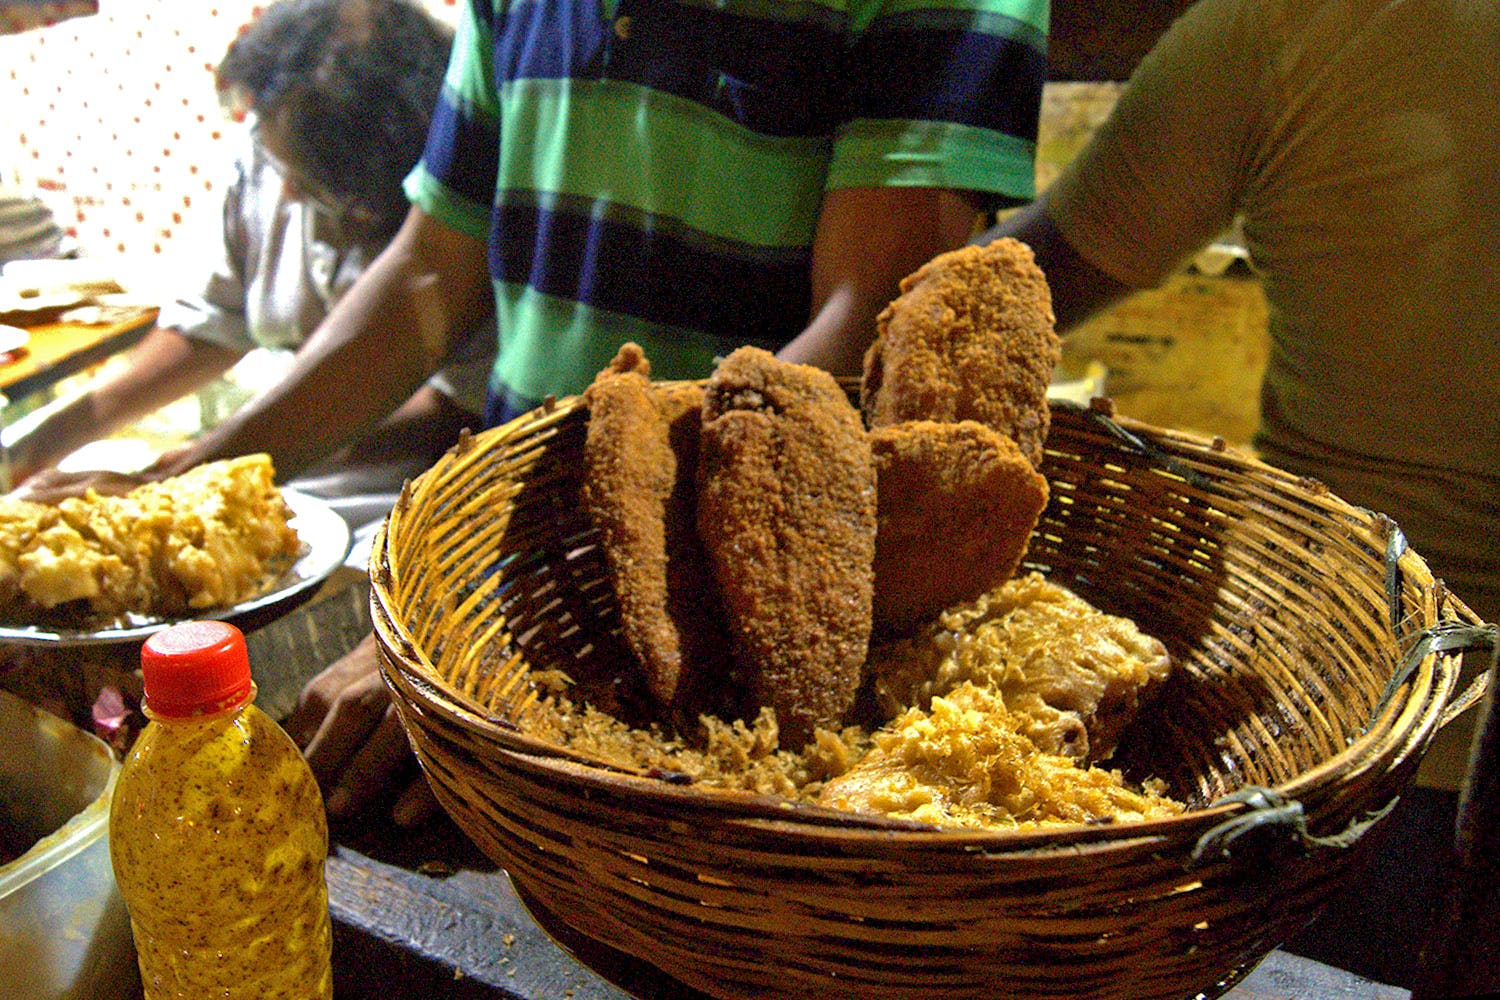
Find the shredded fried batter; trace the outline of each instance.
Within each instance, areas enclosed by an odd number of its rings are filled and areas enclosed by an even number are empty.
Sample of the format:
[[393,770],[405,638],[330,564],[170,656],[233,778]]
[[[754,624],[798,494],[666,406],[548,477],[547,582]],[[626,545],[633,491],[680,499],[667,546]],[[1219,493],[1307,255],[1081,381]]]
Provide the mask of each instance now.
[[1087,764],[1091,743],[1097,761],[1136,713],[1144,695],[1165,677],[1170,665],[1164,648],[1125,619],[1104,614],[1060,586],[1031,573],[947,613],[921,635],[874,650],[872,664],[884,706],[897,717],[876,731],[853,725],[836,732],[820,727],[800,753],[781,749],[774,711],[764,709],[752,724],[702,716],[702,731],[690,740],[659,726],[634,729],[610,715],[572,700],[567,675],[557,671],[537,672],[532,678],[542,696],[524,727],[534,735],[611,765],[707,788],[747,790],[855,812],[876,813],[949,827],[998,828],[1119,821],[1175,815],[1184,809],[1155,782],[1133,789],[1119,772]]
[[1145,819],[1176,815],[1184,806],[1161,795],[1159,789],[1131,790],[1119,772],[1096,767],[1081,767],[1071,758],[1043,751],[1025,735],[1030,719],[1023,713],[1008,710],[1002,692],[965,682],[944,697],[933,697],[930,711],[912,708],[874,736],[874,748],[853,769],[824,786],[818,800],[822,804],[853,812],[871,812],[949,827],[986,828]]
[[883,705],[892,714],[949,693],[967,681],[1000,692],[1010,710],[1027,718],[1024,734],[1042,750],[1080,760],[1101,761],[1112,752],[1121,730],[1136,714],[1143,697],[1168,676],[1170,661],[1165,647],[1125,618],[1104,614],[1069,591],[1034,572],[1004,584],[972,602],[950,609],[915,637],[872,650],[871,667]]

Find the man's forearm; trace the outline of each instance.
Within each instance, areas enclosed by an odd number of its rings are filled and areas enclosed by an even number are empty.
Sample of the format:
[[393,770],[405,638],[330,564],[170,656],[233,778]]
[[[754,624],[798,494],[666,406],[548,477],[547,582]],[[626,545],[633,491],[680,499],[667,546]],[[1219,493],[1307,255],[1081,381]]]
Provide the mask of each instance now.
[[415,332],[413,311],[398,281],[367,281],[362,278],[334,309],[298,355],[285,377],[252,399],[177,458],[174,474],[203,461],[257,452],[269,452],[281,478],[289,477],[356,437],[409,396],[430,369],[425,346]]
[[203,386],[229,368],[242,355],[239,351],[184,336],[175,330],[159,328],[151,331],[129,355],[127,367],[107,379],[90,384],[85,391],[60,405],[48,407],[45,415],[17,440],[8,441],[12,476],[17,484],[52,466],[78,448],[105,436]]
[[439,260],[421,235],[404,228],[330,313],[300,352],[285,377],[255,398],[173,460],[171,468],[158,470],[170,475],[207,460],[258,452],[270,453],[281,480],[294,475],[359,437],[400,406],[437,366],[457,331],[479,323],[487,309],[488,283],[483,271],[483,244],[460,247],[461,261],[442,256],[452,247],[438,246]]

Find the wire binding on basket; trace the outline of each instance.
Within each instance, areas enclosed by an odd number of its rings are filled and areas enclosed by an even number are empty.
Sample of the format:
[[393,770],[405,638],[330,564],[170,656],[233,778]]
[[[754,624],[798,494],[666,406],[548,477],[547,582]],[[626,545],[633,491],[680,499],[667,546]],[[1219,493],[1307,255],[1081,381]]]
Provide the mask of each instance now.
[[[1380,715],[1396,692],[1409,678],[1427,656],[1438,653],[1494,650],[1497,643],[1497,626],[1493,624],[1470,625],[1457,621],[1443,621],[1416,635],[1386,686],[1371,715],[1372,721]],[[1456,699],[1456,703],[1464,703],[1468,695]]]
[[1384,515],[1376,515],[1376,527],[1388,527],[1390,532],[1387,544],[1385,560],[1386,570],[1386,590],[1389,607],[1391,627],[1398,631],[1402,617],[1401,606],[1402,573],[1399,564],[1400,557],[1407,550],[1407,544],[1404,534],[1397,523]]
[[1188,484],[1200,489],[1211,489],[1212,484],[1208,479],[1121,425],[1107,413],[1091,406],[1085,406],[1066,400],[1056,400],[1051,404],[1054,409],[1068,409],[1082,414],[1105,430],[1113,437],[1137,453],[1149,459],[1166,471],[1181,478]]
[[1239,838],[1256,830],[1268,827],[1282,827],[1304,847],[1320,847],[1346,849],[1354,846],[1365,833],[1391,811],[1398,800],[1394,798],[1383,807],[1350,822],[1342,832],[1327,836],[1316,836],[1309,832],[1304,808],[1301,802],[1261,786],[1248,786],[1217,799],[1212,805],[1217,806],[1239,803],[1247,805],[1249,809],[1217,825],[1201,836],[1190,854],[1188,869],[1200,867],[1212,861],[1230,858],[1232,846]]

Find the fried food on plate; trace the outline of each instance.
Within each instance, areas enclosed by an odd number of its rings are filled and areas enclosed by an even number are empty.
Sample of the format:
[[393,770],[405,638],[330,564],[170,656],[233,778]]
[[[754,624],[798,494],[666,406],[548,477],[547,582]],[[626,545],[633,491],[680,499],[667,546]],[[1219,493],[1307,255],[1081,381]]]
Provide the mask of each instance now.
[[143,485],[123,496],[102,496],[93,492],[52,505],[0,498],[0,601],[43,611],[81,600],[98,615],[174,615],[192,610],[231,606],[258,594],[299,555],[302,543],[288,523],[291,513],[277,487],[269,457],[262,454],[204,464],[174,478]]
[[877,631],[902,634],[953,606],[978,597],[1014,575],[1048,496],[1048,484],[1010,439],[975,421],[948,423],[913,421],[875,429],[869,436],[877,473],[878,523],[875,553],[874,621]]
[[693,675],[718,674],[727,661],[714,608],[712,579],[695,533],[694,493],[702,399],[702,388],[690,383],[659,387],[649,381],[649,363],[637,345],[628,342],[583,394],[590,412],[585,444],[584,506],[601,535],[601,545],[617,598],[624,636],[644,673],[648,689],[663,706],[671,706]]
[[759,704],[774,707],[786,747],[802,746],[818,726],[836,726],[853,704],[870,638],[876,512],[875,475],[870,448],[860,417],[835,379],[820,369],[778,361],[766,351],[745,346],[721,362],[708,382],[703,411],[697,524],[721,594],[736,658]]
[[898,712],[909,706],[922,706],[968,682],[999,692],[1010,710],[1027,718],[1021,731],[1042,751],[1081,760],[1098,761],[1112,753],[1120,734],[1148,695],[1169,676],[1171,663],[1165,646],[1125,618],[1104,613],[1070,591],[1033,572],[1004,584],[975,601],[950,610],[914,637],[875,648],[870,658],[878,696],[887,712]]
[[1060,352],[1048,286],[1028,247],[1012,238],[940,254],[901,282],[902,293],[877,317],[878,334],[865,359],[860,405],[871,428],[913,420],[978,421],[1013,439],[1034,466],[1039,466],[1051,415],[1045,397]]

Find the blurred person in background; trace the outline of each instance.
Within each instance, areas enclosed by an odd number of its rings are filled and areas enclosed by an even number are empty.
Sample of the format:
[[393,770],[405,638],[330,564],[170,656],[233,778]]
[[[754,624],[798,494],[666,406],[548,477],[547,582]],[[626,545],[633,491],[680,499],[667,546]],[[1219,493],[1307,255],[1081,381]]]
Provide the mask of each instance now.
[[[1393,517],[1412,546],[1456,595],[1488,623],[1500,620],[1500,189],[1500,2],[1482,0],[1200,0],[1175,23],[1135,71],[1109,118],[1043,196],[979,238],[1011,236],[1031,244],[1051,287],[1060,333],[1133,290],[1152,287],[1238,218],[1270,307],[1270,355],[1264,376],[1255,451],[1274,466],[1317,479],[1346,500]],[[1363,919],[1403,928],[1358,942],[1360,953],[1374,956],[1365,972],[1400,984],[1416,958],[1408,943],[1421,940],[1442,853],[1413,843],[1406,860],[1391,863],[1408,890],[1389,898],[1363,891]],[[1419,783],[1445,792],[1448,819],[1467,763],[1474,712],[1442,730],[1423,762]]]
[[[216,85],[229,112],[252,123],[224,200],[222,255],[195,295],[168,304],[122,370],[56,407],[11,445],[10,462],[21,495],[38,498],[75,491],[78,483],[109,488],[110,482],[93,473],[65,474],[50,470],[69,453],[207,385],[256,347],[296,352],[396,232],[407,209],[401,181],[420,158],[451,46],[451,30],[406,0],[283,0],[266,8],[232,43],[217,68]],[[328,500],[358,526],[384,515],[404,479],[419,472],[456,440],[460,428],[479,426],[493,350],[493,327],[481,318],[455,338],[456,347],[431,379],[358,427],[346,427],[300,464],[278,464],[281,480],[318,463],[298,487]],[[318,410],[278,409],[269,415],[290,435],[303,435],[322,418]],[[138,482],[126,476],[118,489]]]

